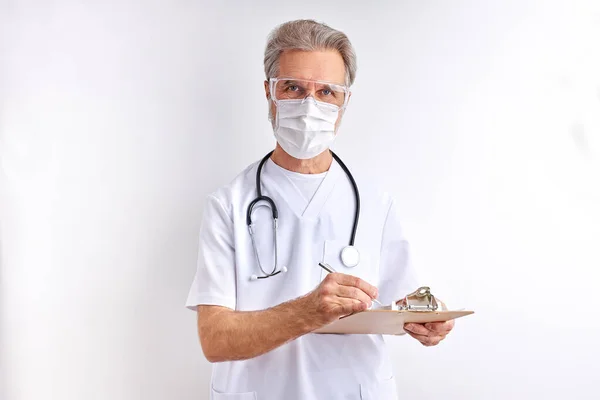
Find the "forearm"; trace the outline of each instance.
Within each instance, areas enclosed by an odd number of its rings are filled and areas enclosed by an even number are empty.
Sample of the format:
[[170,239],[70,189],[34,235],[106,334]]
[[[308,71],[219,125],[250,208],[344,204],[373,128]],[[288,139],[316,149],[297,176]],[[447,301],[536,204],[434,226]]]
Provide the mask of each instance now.
[[245,312],[222,309],[199,308],[199,332],[204,353],[210,362],[217,362],[250,359],[266,353],[317,328],[319,324],[306,312],[308,299],[303,297],[262,311]]

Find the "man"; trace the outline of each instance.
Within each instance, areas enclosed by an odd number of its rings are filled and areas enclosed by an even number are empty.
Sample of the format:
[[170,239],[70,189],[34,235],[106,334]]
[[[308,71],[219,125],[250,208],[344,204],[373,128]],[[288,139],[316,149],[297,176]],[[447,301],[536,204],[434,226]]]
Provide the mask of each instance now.
[[[356,60],[353,48],[345,34],[313,21],[301,20],[280,25],[269,37],[264,59],[266,96],[277,145],[271,155],[250,166],[231,182],[208,197],[201,229],[198,269],[186,305],[197,311],[200,342],[206,358],[214,364],[211,390],[213,399],[396,399],[396,386],[392,367],[381,335],[330,335],[311,332],[345,315],[366,310],[376,298],[384,304],[390,304],[418,288],[408,260],[408,248],[399,223],[393,199],[371,187],[369,179],[355,179],[359,192],[355,191],[351,175],[329,149],[348,103],[356,71]],[[408,323],[404,328],[409,335],[428,346],[438,344],[453,327],[453,322],[421,325]],[[331,274],[319,267],[319,262],[331,266],[335,271]],[[356,193],[360,195],[359,223],[357,217]]]

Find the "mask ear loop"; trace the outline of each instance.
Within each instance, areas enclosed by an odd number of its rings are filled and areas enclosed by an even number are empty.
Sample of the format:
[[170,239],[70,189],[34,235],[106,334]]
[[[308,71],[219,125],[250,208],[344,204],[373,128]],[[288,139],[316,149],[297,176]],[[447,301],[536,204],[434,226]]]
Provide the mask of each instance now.
[[269,95],[268,102],[268,120],[274,128],[274,121],[275,119],[272,113],[272,105],[274,104]]
[[337,139],[337,134],[340,127],[341,127],[344,115],[347,107],[350,100],[350,95],[351,93],[348,88],[348,96],[347,100],[345,100],[343,105],[339,108],[339,116],[338,118],[339,122],[336,127],[335,131],[335,135]]
[[336,121],[337,125],[335,129],[335,137],[337,138],[338,131],[342,124],[343,118],[345,111],[345,107],[341,107],[339,111],[338,117],[338,121]]
[[[279,124],[279,108],[277,102],[277,100],[274,95],[273,95],[276,83],[276,80],[269,79],[269,83],[268,106],[268,119],[270,122],[274,131],[278,128]],[[272,112],[273,104],[275,107],[275,116]]]
[[[274,131],[278,130],[279,124],[279,107],[278,107],[276,102],[271,99],[269,99],[269,118],[268,118],[271,124]],[[272,110],[272,105],[275,105],[275,115],[273,115]]]

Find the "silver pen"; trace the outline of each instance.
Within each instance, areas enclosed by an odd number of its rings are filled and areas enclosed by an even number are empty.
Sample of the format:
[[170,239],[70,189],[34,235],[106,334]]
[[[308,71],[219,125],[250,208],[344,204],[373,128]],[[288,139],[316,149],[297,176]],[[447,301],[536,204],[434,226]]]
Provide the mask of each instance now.
[[[319,266],[326,270],[329,273],[333,273],[337,272],[328,264],[324,263],[319,263]],[[384,305],[376,299],[372,299],[372,301],[382,306]]]

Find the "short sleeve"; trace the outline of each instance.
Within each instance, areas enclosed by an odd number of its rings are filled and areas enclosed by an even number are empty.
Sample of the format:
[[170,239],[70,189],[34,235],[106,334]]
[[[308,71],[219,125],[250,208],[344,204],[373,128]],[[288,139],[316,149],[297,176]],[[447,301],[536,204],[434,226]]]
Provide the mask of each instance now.
[[380,259],[380,267],[379,300],[384,304],[391,304],[418,288],[418,280],[416,272],[413,267],[410,258],[410,251],[408,242],[401,227],[399,214],[397,208],[396,202],[392,200],[383,229]]
[[236,309],[235,256],[233,237],[233,224],[232,220],[219,200],[211,195],[207,199],[201,224],[199,239],[199,248],[196,273],[186,303],[186,307],[195,311],[197,305],[216,305]]

